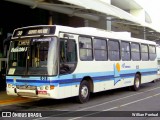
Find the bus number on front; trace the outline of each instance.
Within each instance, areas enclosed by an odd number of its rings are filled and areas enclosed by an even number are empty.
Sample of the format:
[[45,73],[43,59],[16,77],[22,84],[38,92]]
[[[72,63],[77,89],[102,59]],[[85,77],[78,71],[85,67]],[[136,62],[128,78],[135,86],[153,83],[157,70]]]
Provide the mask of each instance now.
[[47,76],[41,76],[40,79],[43,80],[47,80]]

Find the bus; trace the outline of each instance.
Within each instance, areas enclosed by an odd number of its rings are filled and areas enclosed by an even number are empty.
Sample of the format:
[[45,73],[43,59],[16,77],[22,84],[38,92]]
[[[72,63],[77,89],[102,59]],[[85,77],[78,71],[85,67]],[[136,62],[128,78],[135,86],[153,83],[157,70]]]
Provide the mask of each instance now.
[[9,51],[6,81],[7,86],[6,89],[8,95],[13,95],[34,98],[46,98],[61,99],[75,96],[80,103],[84,103],[88,101],[91,93],[92,93],[125,87],[129,87],[136,91],[139,89],[142,84],[151,82],[157,78],[156,42],[131,37],[130,33],[126,32],[112,32],[90,27],[71,27],[56,25],[37,25],[35,26],[31,26],[15,29],[12,35]]

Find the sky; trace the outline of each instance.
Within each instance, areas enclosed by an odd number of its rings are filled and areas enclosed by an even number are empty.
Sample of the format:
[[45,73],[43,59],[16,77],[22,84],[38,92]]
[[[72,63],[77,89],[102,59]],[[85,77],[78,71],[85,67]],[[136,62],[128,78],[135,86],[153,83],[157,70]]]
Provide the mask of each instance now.
[[140,5],[144,7],[147,12],[150,16],[152,20],[154,26],[160,27],[160,0],[136,0]]

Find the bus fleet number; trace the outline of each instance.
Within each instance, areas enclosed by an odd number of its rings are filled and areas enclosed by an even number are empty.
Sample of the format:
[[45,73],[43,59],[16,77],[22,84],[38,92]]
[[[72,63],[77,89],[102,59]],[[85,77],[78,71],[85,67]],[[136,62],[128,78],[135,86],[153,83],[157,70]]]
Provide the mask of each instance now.
[[47,76],[41,76],[40,79],[43,80],[47,80]]

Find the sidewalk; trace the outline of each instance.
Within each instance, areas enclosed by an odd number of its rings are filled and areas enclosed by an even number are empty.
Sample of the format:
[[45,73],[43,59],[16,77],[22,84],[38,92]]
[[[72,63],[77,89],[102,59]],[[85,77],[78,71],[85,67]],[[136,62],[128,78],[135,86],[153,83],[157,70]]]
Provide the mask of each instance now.
[[1,89],[0,94],[0,101],[4,100],[13,99],[17,98],[19,96],[13,96],[7,95],[6,91],[4,90],[2,91]]
[[7,105],[15,104],[25,102],[32,101],[32,99],[27,98],[23,98],[19,96],[15,96],[7,95],[6,91],[2,90],[4,91],[0,91],[0,106]]

